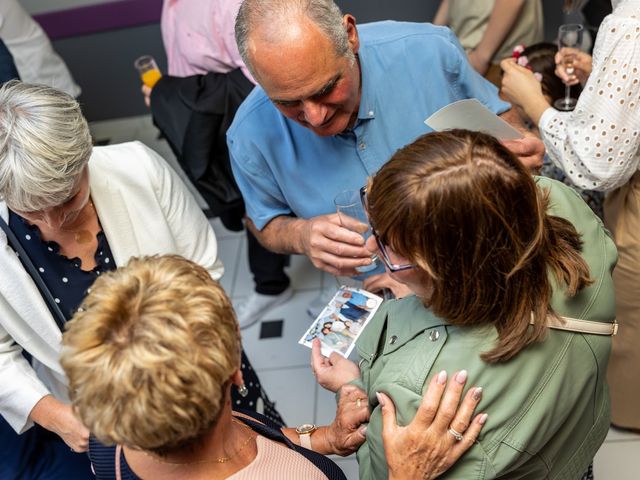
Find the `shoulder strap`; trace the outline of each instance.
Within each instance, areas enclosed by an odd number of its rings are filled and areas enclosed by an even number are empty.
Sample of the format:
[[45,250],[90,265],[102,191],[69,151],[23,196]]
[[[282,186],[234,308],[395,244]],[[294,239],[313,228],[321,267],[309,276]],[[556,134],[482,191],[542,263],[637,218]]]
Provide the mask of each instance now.
[[55,301],[53,296],[25,250],[5,220],[0,216],[0,227],[7,236],[8,241],[11,246],[18,254],[31,277],[36,285],[47,305],[54,319],[61,330],[64,330],[64,325],[66,322],[66,318]]
[[257,412],[253,410],[249,410],[241,408],[234,408],[232,413],[238,413],[269,427],[278,431],[285,425],[276,423],[275,421],[263,414]]
[[241,421],[257,433],[267,438],[284,444],[291,449],[294,449],[295,444],[288,439],[282,432],[279,426],[273,426],[263,421],[262,416],[256,412],[248,411],[236,411],[233,413],[240,413],[240,415],[234,415],[234,418]]
[[271,440],[283,443],[289,448],[295,451],[303,456],[321,471],[326,476],[328,480],[347,480],[341,469],[330,459],[323,455],[295,444],[289,440],[279,428],[273,428],[261,423],[257,419],[253,420],[249,417],[260,416],[254,412],[250,412],[246,411],[242,416],[235,416],[235,418],[243,422],[259,434]]
[[[611,323],[598,322],[561,316],[557,317],[550,314],[547,318],[547,325],[549,328],[580,333],[613,336],[617,334],[618,326],[616,319]],[[533,315],[529,324],[534,324]]]
[[121,480],[121,459],[122,445],[118,444],[115,449],[115,474],[116,480]]

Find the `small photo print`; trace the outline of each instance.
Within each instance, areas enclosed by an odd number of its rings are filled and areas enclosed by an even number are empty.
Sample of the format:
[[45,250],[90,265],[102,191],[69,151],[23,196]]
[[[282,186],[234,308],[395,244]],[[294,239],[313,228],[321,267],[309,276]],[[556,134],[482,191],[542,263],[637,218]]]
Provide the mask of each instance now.
[[320,339],[323,355],[329,356],[332,352],[336,352],[345,357],[349,356],[355,345],[355,341],[383,302],[382,298],[367,291],[360,289],[342,286],[323,310],[300,340],[299,343],[311,348],[314,338]]

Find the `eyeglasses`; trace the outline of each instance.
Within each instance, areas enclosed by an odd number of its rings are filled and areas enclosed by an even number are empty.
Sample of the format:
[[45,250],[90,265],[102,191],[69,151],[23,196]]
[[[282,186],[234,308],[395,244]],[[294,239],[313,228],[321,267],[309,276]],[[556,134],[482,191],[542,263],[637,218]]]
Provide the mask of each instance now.
[[378,249],[381,254],[382,259],[387,269],[391,272],[397,272],[415,268],[415,264],[396,264],[392,262],[387,252],[385,245],[381,242],[368,214],[368,209],[367,190],[365,185],[360,190],[360,197],[362,205],[368,221],[371,228],[372,234],[375,239]]

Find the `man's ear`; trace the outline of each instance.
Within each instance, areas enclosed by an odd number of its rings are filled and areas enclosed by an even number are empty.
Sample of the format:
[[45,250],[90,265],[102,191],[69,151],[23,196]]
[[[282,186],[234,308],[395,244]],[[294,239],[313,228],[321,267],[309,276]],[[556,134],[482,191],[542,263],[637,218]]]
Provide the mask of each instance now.
[[354,54],[357,54],[359,50],[359,37],[356,25],[356,20],[354,16],[350,14],[346,14],[343,18],[343,24],[347,31],[348,40],[350,48]]

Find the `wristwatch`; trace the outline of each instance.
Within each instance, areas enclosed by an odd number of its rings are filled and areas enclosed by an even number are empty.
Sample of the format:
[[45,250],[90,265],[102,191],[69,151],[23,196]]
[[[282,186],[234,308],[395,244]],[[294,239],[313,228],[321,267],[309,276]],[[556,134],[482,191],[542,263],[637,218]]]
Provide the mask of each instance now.
[[309,450],[312,450],[311,443],[311,436],[317,429],[316,425],[312,424],[302,424],[295,429],[299,436],[301,446]]

